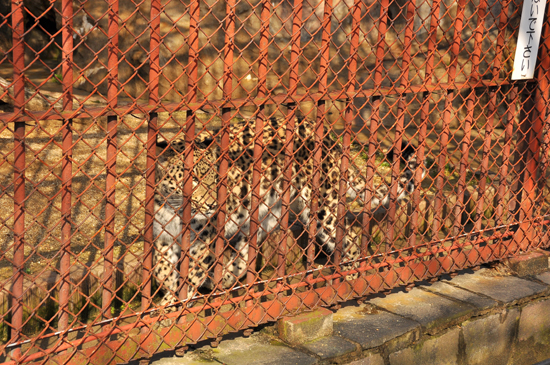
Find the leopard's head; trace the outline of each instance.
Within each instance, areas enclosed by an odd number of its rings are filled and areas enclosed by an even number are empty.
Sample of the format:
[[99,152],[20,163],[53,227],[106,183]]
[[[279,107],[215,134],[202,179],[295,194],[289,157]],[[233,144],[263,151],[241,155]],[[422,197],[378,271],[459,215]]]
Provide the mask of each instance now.
[[[214,139],[211,133],[205,131],[197,135],[195,139],[195,144],[193,152],[194,158],[194,167],[192,175],[193,181],[193,192],[192,196],[193,208],[200,210],[204,207],[213,205],[216,201],[217,167],[217,147],[214,142]],[[181,200],[183,195],[184,173],[184,162],[185,142],[184,138],[177,138],[171,141],[159,138],[157,141],[157,151],[159,156],[157,170],[158,191],[167,198],[177,199]]]

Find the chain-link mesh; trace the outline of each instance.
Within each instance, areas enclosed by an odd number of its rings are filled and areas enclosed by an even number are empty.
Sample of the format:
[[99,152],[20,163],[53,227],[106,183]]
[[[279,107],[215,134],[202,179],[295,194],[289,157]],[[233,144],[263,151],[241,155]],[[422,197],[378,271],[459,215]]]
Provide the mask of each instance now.
[[535,80],[510,81],[521,7],[515,0],[281,0],[0,0],[0,363],[124,363],[275,320],[284,315],[361,297],[511,256],[548,245],[548,161],[550,145],[547,114],[550,61],[550,28],[545,24]]

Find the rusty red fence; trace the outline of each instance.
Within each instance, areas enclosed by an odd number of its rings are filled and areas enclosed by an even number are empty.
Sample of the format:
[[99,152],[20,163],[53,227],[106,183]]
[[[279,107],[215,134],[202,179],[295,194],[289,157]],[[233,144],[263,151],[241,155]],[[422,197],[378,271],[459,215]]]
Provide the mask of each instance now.
[[535,80],[511,81],[511,75],[522,4],[513,0],[275,0],[5,0],[0,3],[0,362],[4,363],[124,363],[168,350],[185,351],[188,344],[251,328],[287,315],[405,286],[548,246],[548,198],[550,29],[544,25]]

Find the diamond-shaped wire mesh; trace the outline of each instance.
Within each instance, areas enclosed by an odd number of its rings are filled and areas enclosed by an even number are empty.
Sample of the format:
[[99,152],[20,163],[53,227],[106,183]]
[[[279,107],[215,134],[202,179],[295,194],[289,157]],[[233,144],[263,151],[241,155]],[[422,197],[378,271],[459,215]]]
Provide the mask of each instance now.
[[550,27],[543,28],[536,78],[528,81],[510,81],[521,9],[514,0],[455,0],[283,0],[0,0],[0,206],[0,363],[123,363],[264,323],[301,310],[330,305],[506,258],[532,249],[548,247],[550,142],[548,121]]

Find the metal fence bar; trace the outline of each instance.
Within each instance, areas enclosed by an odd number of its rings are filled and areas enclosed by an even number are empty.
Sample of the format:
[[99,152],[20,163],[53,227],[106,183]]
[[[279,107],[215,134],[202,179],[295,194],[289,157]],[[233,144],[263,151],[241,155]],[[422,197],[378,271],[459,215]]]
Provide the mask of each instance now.
[[[231,98],[233,90],[233,73],[235,38],[235,0],[227,0],[226,5],[225,40],[224,47],[222,87],[223,97],[226,103],[222,109],[222,128],[220,133],[221,137],[220,154],[218,158],[219,164],[218,170],[217,201],[218,210],[217,213],[217,237],[215,243],[215,256],[216,260],[214,272],[214,283],[222,283],[223,265],[223,257],[225,237],[225,226],[227,219],[227,213],[226,208],[228,185],[227,187],[229,160],[228,152],[230,140],[229,139],[229,131],[232,115],[232,111],[229,102]],[[242,259],[247,263],[247,253]],[[245,252],[237,252],[238,256]]]
[[[376,152],[378,149],[378,131],[381,124],[380,111],[381,95],[375,95],[372,99],[372,109],[369,132],[369,137],[368,158],[366,170],[366,182],[365,203],[363,209],[363,236],[362,241],[365,248],[363,251],[363,256],[367,256],[366,247],[372,240],[370,229],[373,220],[373,216],[371,208],[375,190],[374,183]],[[378,35],[376,45],[376,61],[374,71],[374,89],[378,89],[382,86],[384,65],[383,60],[386,45],[385,36],[387,29],[389,0],[382,0],[380,4],[380,15],[378,29]],[[380,246],[376,248],[375,253],[381,250]]]
[[[63,218],[61,232],[60,282],[59,289],[59,313],[58,329],[61,331],[69,329],[69,313],[68,308],[71,286],[69,278],[70,270],[72,223],[71,215],[72,207],[72,155],[73,145],[72,120],[65,120],[62,129],[62,150],[63,155],[62,166],[62,204],[61,211]],[[72,5],[72,1],[64,0],[62,3],[62,13],[63,61],[62,71],[63,77],[63,109],[72,109],[73,105],[72,84],[73,84],[72,65],[73,44],[72,25],[73,12]]]
[[[484,159],[481,166],[480,183],[480,191],[485,193],[486,180],[488,176],[488,163],[491,147],[491,141],[494,130],[494,123],[498,120],[499,114],[497,110],[497,92],[503,90],[498,87],[491,87],[489,93],[489,102],[485,132],[485,138],[483,152],[483,157],[487,156],[487,160]],[[505,135],[505,146],[503,149],[503,161],[501,166],[504,171],[499,171],[499,177],[500,181],[496,193],[496,199],[499,203],[494,215],[495,219],[495,225],[499,226],[503,224],[502,215],[502,211],[505,189],[505,184],[509,160],[511,136],[513,129],[513,120],[507,124]],[[498,79],[501,69],[505,36],[505,28],[508,16],[510,1],[505,1],[502,6],[503,11],[501,11],[498,21],[498,31],[496,48],[496,52],[491,73],[493,79]],[[481,230],[481,216],[483,209],[484,197],[483,194],[476,208],[476,213],[477,217],[475,225],[475,230]],[[502,210],[499,213],[498,207]]]
[[[24,116],[12,112],[0,113],[0,121],[6,122],[18,117],[23,121],[68,119],[83,118],[94,118],[116,114],[121,115],[132,113],[138,113],[149,112],[154,109],[158,112],[167,112],[182,111],[196,108],[200,108],[206,111],[215,111],[224,105],[222,100],[202,100],[194,104],[183,105],[179,102],[166,101],[156,106],[149,104],[136,104],[121,105],[114,111],[107,110],[103,107],[94,107],[78,108],[71,111],[62,111],[58,110],[48,111],[37,111],[27,110]],[[323,94],[312,92],[304,94],[297,94],[296,100],[303,102],[316,102],[324,100],[340,100],[348,97],[361,98],[368,98],[376,96],[390,96],[400,94],[406,91],[397,86],[381,86],[377,88],[357,90],[353,96],[341,91],[328,91]],[[410,85],[408,92],[412,94],[423,92],[428,89],[433,92],[440,91],[450,92],[468,87],[481,88],[510,85],[513,83],[508,80],[491,81],[487,80],[479,80],[473,85],[469,82],[455,82],[451,84],[443,82],[433,85]],[[269,100],[261,100],[249,97],[232,99],[232,106],[236,109],[248,106],[253,106],[265,101],[266,105],[279,105],[287,102],[289,95],[284,93],[271,96]]]
[[[299,61],[301,54],[301,35],[303,20],[303,0],[294,0],[291,18],[292,18],[292,28],[290,38],[290,43],[292,47],[290,54],[288,95],[287,106],[287,111],[285,115],[285,133],[284,152],[285,156],[283,164],[282,204],[281,219],[281,240],[278,246],[277,252],[278,256],[278,263],[277,272],[278,276],[284,276],[286,272],[286,257],[288,248],[287,243],[290,236],[289,227],[290,205],[290,193],[292,174],[290,166],[293,160],[295,124],[295,111],[297,100],[296,100],[298,85],[300,79],[299,72]],[[308,268],[313,259],[314,253],[309,248],[308,255]],[[284,282],[278,282],[277,288],[284,286]]]
[[[414,180],[415,186],[420,187],[422,179],[422,172],[421,165],[424,161],[426,153],[426,138],[430,112],[430,103],[432,99],[432,93],[429,91],[424,91],[420,96],[420,129],[418,139],[418,147],[417,151],[418,165],[414,175]],[[429,31],[427,37],[428,45],[425,70],[424,83],[428,85],[433,84],[432,79],[434,71],[434,59],[437,43],[437,38],[438,20],[441,7],[441,0],[433,0],[431,6]],[[410,231],[411,233],[408,239],[408,244],[412,247],[416,246],[416,241],[419,227],[418,226],[420,199],[420,189],[417,188],[413,193],[412,202],[412,208]]]
[[[317,234],[323,221],[329,217],[325,214],[321,214],[321,208],[319,204],[320,199],[321,175],[324,172],[322,168],[323,160],[323,139],[325,135],[324,126],[324,122],[327,118],[328,109],[326,104],[326,100],[318,100],[316,108],[317,114],[315,124],[315,153],[313,156],[313,166],[312,193],[311,206],[309,215],[310,219],[309,234],[309,247],[315,247],[315,243],[317,239]],[[333,8],[332,7],[332,0],[323,0],[324,7],[323,11],[321,45],[319,52],[319,72],[316,78],[318,81],[318,93],[322,95],[329,90],[327,85],[330,62],[330,44],[331,24]],[[333,262],[337,268],[340,262],[340,258],[338,252],[342,250],[342,242],[336,242],[336,246],[334,252]],[[334,286],[338,285],[339,279],[332,282]],[[332,231],[327,233],[332,236]]]
[[[184,162],[183,189],[183,214],[182,219],[183,227],[181,246],[182,254],[182,262],[180,268],[180,278],[188,278],[190,258],[189,254],[191,245],[191,233],[189,224],[192,218],[192,206],[193,182],[192,173],[194,166],[194,141],[196,129],[196,110],[188,110],[186,120]],[[198,90],[198,67],[199,45],[199,30],[200,8],[199,0],[191,1],[189,8],[190,19],[189,34],[189,62],[186,70],[188,79],[188,90],[187,99],[188,103],[196,103]],[[180,300],[191,299],[187,298],[189,290],[187,281],[184,279],[179,295]]]
[[[148,118],[146,175],[145,208],[144,243],[143,251],[144,255],[142,271],[142,291],[141,310],[146,311],[152,305],[152,287],[153,261],[153,224],[155,212],[154,209],[154,195],[156,187],[156,164],[157,160],[156,151],[156,141],[158,133],[158,112],[154,111],[149,113]],[[160,22],[161,0],[152,0],[150,12],[150,33],[149,56],[148,56],[150,67],[148,88],[149,92],[148,104],[157,109],[159,102],[160,52],[159,53],[160,41]],[[142,334],[148,333],[147,328],[143,327]]]
[[[434,218],[432,228],[433,233],[437,238],[441,230],[442,220],[442,210],[444,198],[443,194],[445,165],[446,165],[448,152],[447,150],[450,132],[450,122],[453,105],[452,106],[455,96],[455,91],[448,90],[446,94],[442,130],[439,140],[440,149],[437,162],[438,170],[438,175],[436,181],[436,188],[437,192],[434,204]],[[457,13],[454,23],[454,32],[453,41],[451,47],[451,62],[448,73],[448,79],[450,83],[456,78],[458,57],[461,40],[461,35],[463,28],[463,22],[466,0],[458,0]]]
[[[548,132],[550,125],[550,120],[546,117],[548,114],[548,104],[550,100],[550,58],[548,54],[550,50],[550,28],[546,23],[542,37],[543,41],[541,46],[540,57],[539,72],[537,76],[537,84],[538,82],[537,95],[538,99],[536,105],[538,116],[543,126],[543,130],[548,131],[541,136],[542,147],[539,153],[539,163],[538,165],[539,173],[537,185],[539,191],[536,199],[534,216],[541,216],[544,203],[546,177],[548,170],[548,155],[550,151],[550,137]],[[542,232],[538,226],[533,236],[542,237]],[[550,13],[550,9],[547,8],[546,19],[549,19]]]
[[[16,119],[14,123],[14,166],[14,173],[13,177],[14,187],[13,199],[14,203],[14,220],[13,227],[14,237],[13,256],[12,296],[11,341],[15,342],[21,340],[23,325],[23,295],[25,231],[25,169],[26,165],[25,156],[25,122]],[[18,115],[25,114],[25,79],[24,72],[25,66],[24,53],[25,49],[23,36],[24,32],[23,2],[11,0],[12,21],[13,61],[14,112]],[[21,356],[21,348],[15,348],[10,355],[16,360]]]
[[[462,147],[459,171],[458,194],[456,203],[454,209],[455,220],[453,226],[453,235],[460,235],[462,219],[462,214],[465,208],[464,200],[466,185],[466,177],[469,164],[468,160],[470,151],[472,147],[471,134],[474,121],[474,116],[475,100],[477,96],[475,89],[471,89],[466,102],[467,114],[464,123],[464,136],[462,140]],[[474,49],[472,55],[472,70],[469,77],[473,80],[480,79],[479,70],[481,59],[480,58],[487,11],[487,0],[481,0],[477,8],[477,24],[474,33]],[[485,182],[481,181],[479,188],[478,204],[481,204],[481,210],[483,207],[483,199],[485,192]],[[476,218],[476,227],[479,221],[479,230],[481,227],[481,213]],[[482,161],[482,166],[488,162],[488,155],[484,154]],[[491,136],[486,134],[486,140]],[[486,124],[492,124],[489,120]]]
[[[340,177],[338,193],[338,201],[337,218],[338,222],[337,229],[336,242],[338,243],[345,239],[346,229],[346,193],[350,183],[347,171],[350,165],[350,150],[352,129],[352,125],[355,114],[353,102],[353,99],[347,99],[345,106],[345,117],[342,160],[340,164]],[[357,73],[357,62],[359,42],[359,37],[362,3],[360,0],[355,0],[350,10],[352,15],[351,34],[348,36],[350,40],[350,46],[348,62],[348,82],[344,87],[348,93],[354,93]],[[349,246],[351,250],[360,250],[362,247],[352,247],[350,241]],[[338,250],[335,254],[342,255]]]
[[[116,164],[118,153],[117,133],[118,127],[118,116],[109,116],[107,120],[107,142],[106,181],[105,196],[106,200],[105,215],[105,244],[103,253],[104,261],[104,270],[102,278],[102,314],[104,318],[112,318],[111,309],[114,291],[113,287],[114,261],[114,246],[116,238],[115,225],[115,216],[117,208],[115,197],[117,181]],[[111,0],[109,4],[108,25],[108,34],[109,38],[108,51],[108,65],[109,69],[108,84],[108,104],[113,109],[117,108],[118,80],[118,13],[119,7],[118,0]]]
[[[257,111],[256,118],[253,159],[254,159],[251,189],[252,194],[251,198],[249,250],[248,261],[248,267],[246,280],[247,284],[252,285],[257,278],[256,271],[256,260],[258,248],[258,230],[263,229],[259,220],[260,194],[260,183],[263,171],[262,168],[262,158],[264,151],[264,136],[265,104],[260,104]],[[261,26],[259,31],[260,37],[258,63],[258,73],[257,94],[257,98],[265,98],[268,94],[267,85],[268,59],[269,31],[271,7],[271,2],[268,0],[263,0],[261,4],[260,20]],[[246,306],[252,306],[253,302],[248,302]],[[253,288],[249,289],[252,293]]]
[[[527,250],[529,246],[533,244],[536,231],[532,221],[535,208],[537,180],[537,173],[539,172],[541,155],[540,156],[541,143],[543,136],[543,126],[547,117],[547,112],[548,90],[549,85],[547,77],[548,70],[539,66],[537,73],[537,81],[534,87],[534,96],[532,92],[528,97],[533,99],[533,107],[529,114],[532,125],[529,132],[529,140],[527,148],[521,151],[526,161],[524,180],[522,182],[523,195],[519,209],[521,216],[521,220],[517,231],[514,240],[523,251]],[[550,50],[550,37],[547,23],[544,34],[546,37],[543,43],[543,49]],[[541,56],[544,66],[548,66],[547,54],[544,51]],[[546,18],[550,15],[550,9],[547,10]]]
[[[393,145],[394,160],[392,164],[391,171],[390,201],[389,206],[387,220],[388,218],[386,241],[393,246],[395,238],[395,228],[397,209],[398,188],[402,154],[402,149],[403,136],[405,131],[404,124],[406,109],[406,94],[401,94],[398,98],[398,108],[397,121],[395,125],[395,135]],[[403,90],[407,90],[409,85],[409,74],[412,57],[411,58],[413,36],[414,16],[415,2],[409,1],[405,12],[405,19],[407,24],[405,30],[402,55],[402,59],[400,67],[401,76],[399,80],[400,86]]]

